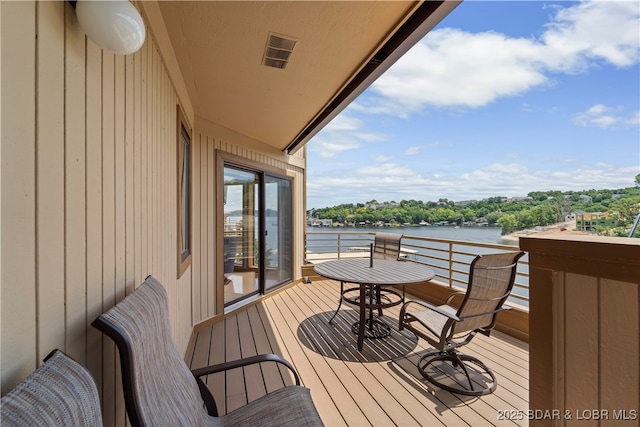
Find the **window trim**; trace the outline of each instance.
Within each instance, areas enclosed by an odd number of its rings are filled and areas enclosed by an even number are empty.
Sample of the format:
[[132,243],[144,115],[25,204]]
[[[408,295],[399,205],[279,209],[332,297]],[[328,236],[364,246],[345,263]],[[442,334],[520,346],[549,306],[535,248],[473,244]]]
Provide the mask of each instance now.
[[[193,253],[192,218],[192,185],[193,181],[192,172],[192,157],[193,153],[192,136],[192,131],[185,117],[180,105],[177,105],[177,114],[176,151],[176,161],[177,165],[176,176],[177,197],[176,201],[177,211],[177,232],[176,236],[177,246],[177,278],[180,279],[186,270],[191,266]],[[183,177],[187,179],[186,190],[183,190],[182,181]],[[187,237],[186,248],[183,238],[182,229],[186,230],[185,236]],[[186,135],[186,140],[182,137]],[[185,154],[185,145],[187,153]]]

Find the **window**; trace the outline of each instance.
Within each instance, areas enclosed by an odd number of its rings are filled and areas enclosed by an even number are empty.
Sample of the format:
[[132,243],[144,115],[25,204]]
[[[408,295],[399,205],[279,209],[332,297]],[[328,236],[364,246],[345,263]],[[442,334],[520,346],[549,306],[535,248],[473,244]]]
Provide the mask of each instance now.
[[177,205],[178,207],[177,218],[178,272],[179,279],[191,264],[192,247],[191,228],[191,133],[180,107],[178,107],[177,158]]

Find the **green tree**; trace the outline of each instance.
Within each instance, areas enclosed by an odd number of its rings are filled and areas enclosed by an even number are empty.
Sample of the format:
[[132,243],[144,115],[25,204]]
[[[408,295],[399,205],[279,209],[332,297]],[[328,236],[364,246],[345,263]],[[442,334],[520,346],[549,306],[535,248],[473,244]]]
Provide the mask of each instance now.
[[537,224],[533,214],[531,210],[524,210],[516,215],[517,224],[515,229],[524,229],[533,227]]
[[618,215],[618,221],[624,224],[629,223],[634,220],[640,209],[640,196],[633,196],[631,197],[621,198],[613,202],[610,207],[609,212],[615,215]]
[[547,200],[548,196],[548,193],[546,192],[539,191],[536,191],[528,193],[528,196],[532,198],[535,201],[543,201]]
[[512,232],[518,229],[518,221],[515,215],[511,214],[505,214],[498,219],[497,224],[502,227],[502,235],[507,234]]
[[501,217],[502,215],[500,212],[496,211],[488,213],[485,216],[486,219],[489,224],[496,224]]

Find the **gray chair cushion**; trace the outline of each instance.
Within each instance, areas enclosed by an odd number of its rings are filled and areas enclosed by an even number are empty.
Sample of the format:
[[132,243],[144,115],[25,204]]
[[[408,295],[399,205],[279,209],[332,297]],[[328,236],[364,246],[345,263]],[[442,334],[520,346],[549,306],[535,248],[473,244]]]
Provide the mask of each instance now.
[[222,417],[223,425],[230,426],[271,427],[294,426],[321,426],[322,424],[312,400],[309,389],[294,385],[279,389],[229,413]]
[[56,349],[40,367],[2,398],[0,405],[1,421],[2,427],[46,426],[102,426],[101,408],[96,385],[90,373],[80,364],[60,351]]

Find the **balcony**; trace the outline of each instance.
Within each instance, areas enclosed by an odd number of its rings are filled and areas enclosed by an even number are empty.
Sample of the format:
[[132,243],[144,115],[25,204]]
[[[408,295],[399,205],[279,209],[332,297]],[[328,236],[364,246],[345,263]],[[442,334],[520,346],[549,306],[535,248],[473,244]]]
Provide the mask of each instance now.
[[[525,340],[495,330],[491,338],[477,336],[463,351],[484,360],[497,373],[499,386],[496,392],[480,399],[456,395],[434,387],[420,376],[415,363],[429,345],[408,331],[398,332],[399,307],[386,309],[383,319],[392,329],[392,335],[383,339],[367,339],[362,352],[357,351],[357,339],[350,329],[358,315],[355,309],[343,306],[333,325],[327,323],[337,307],[340,283],[313,275],[310,265],[303,266],[303,275],[312,277],[311,283],[300,283],[250,306],[227,315],[222,321],[197,328],[186,356],[192,368],[267,352],[275,352],[292,361],[306,386],[310,388],[323,420],[327,426],[398,425],[511,425],[515,415],[517,425],[529,424],[524,415],[529,408],[528,375],[528,264],[522,262],[517,277],[517,293],[510,302],[516,309],[517,315],[501,319],[500,329]],[[450,241],[405,235],[402,246],[404,258],[430,266],[438,274],[432,282],[407,287],[407,291],[434,302],[441,302],[451,291],[466,287],[469,263],[476,254],[502,250],[514,250],[513,246]],[[260,370],[243,370],[209,377],[208,383],[219,402],[225,402],[224,411],[230,411],[260,396],[269,390],[291,380],[273,368],[265,366]],[[368,256],[367,248],[373,238],[373,233],[343,232],[307,232],[307,262],[322,262],[329,259]],[[509,325],[509,319],[515,319],[515,325]]]
[[[343,307],[332,326],[327,323],[337,305],[340,284],[331,280],[313,279],[311,284],[298,284],[260,302],[226,316],[222,321],[197,329],[186,357],[192,368],[267,352],[278,353],[293,362],[304,385],[310,388],[321,417],[327,426],[405,425],[456,426],[514,425],[508,418],[526,413],[528,406],[528,344],[498,331],[490,338],[478,335],[464,351],[482,359],[493,369],[498,378],[498,389],[493,394],[479,398],[459,396],[433,387],[420,376],[415,365],[417,357],[429,347],[424,341],[420,341],[410,332],[397,330],[398,307],[386,310],[383,318],[392,328],[392,335],[386,339],[366,340],[363,353],[356,350],[356,337],[349,328],[357,316],[356,310]],[[227,412],[261,396],[273,387],[292,381],[273,368],[265,366],[261,369],[247,369],[209,377],[207,382],[219,402],[226,402],[221,412]],[[516,425],[526,425],[529,420],[519,419]]]
[[[385,321],[394,329],[390,337],[380,340],[366,340],[363,352],[356,351],[356,336],[349,331],[357,312],[343,307],[335,327],[327,324],[338,303],[339,283],[313,276],[312,264],[303,265],[303,276],[311,276],[311,284],[297,284],[229,315],[217,323],[197,325],[186,358],[193,368],[264,352],[277,352],[292,361],[306,386],[310,388],[324,422],[328,425],[569,425],[576,422],[594,425],[638,426],[640,349],[639,345],[640,239],[564,236],[528,237],[520,241],[520,248],[528,252],[519,265],[515,298],[508,302],[514,309],[502,313],[491,339],[479,335],[463,350],[485,361],[498,376],[498,388],[493,394],[477,398],[466,398],[435,388],[422,379],[415,366],[416,360],[428,347],[409,333],[396,330],[397,307],[385,311]],[[402,244],[406,258],[429,265],[438,273],[433,282],[407,287],[414,297],[438,303],[454,288],[465,288],[469,261],[477,253],[511,249],[515,247],[406,236]],[[265,393],[278,382],[291,380],[265,368],[258,372],[240,372],[210,378],[208,383],[227,412]],[[367,256],[366,248],[372,236],[368,233],[338,233],[332,237],[309,232],[306,238],[307,261],[318,262],[331,258]]]

